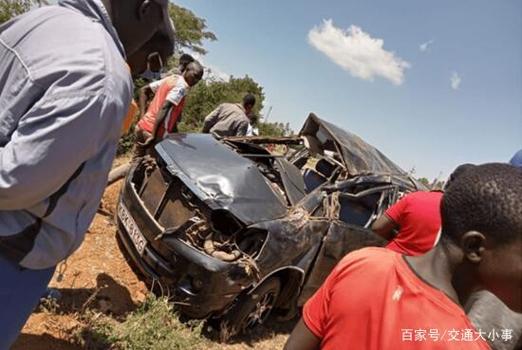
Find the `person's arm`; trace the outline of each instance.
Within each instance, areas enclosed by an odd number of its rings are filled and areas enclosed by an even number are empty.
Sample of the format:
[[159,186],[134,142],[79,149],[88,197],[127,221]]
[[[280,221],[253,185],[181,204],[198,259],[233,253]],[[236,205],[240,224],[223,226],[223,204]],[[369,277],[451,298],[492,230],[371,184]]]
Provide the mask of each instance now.
[[203,126],[202,133],[209,133],[211,128],[217,123],[219,115],[220,115],[221,111],[221,105],[216,108],[208,115],[205,117]]
[[151,94],[152,90],[149,85],[146,85],[139,90],[139,106],[140,114],[142,117],[145,113],[147,108],[147,102],[149,98],[149,94]]
[[85,161],[92,157],[100,146],[100,135],[108,132],[105,125],[93,124],[93,116],[103,115],[103,108],[111,108],[105,104],[104,97],[95,97],[81,94],[59,98],[43,98],[34,105],[21,119],[11,139],[5,146],[0,148],[0,210],[16,210],[27,209],[44,200],[60,189]]
[[301,319],[297,324],[287,341],[284,347],[284,350],[315,350],[319,349],[320,343],[321,340],[312,333]]
[[167,78],[165,78],[160,80],[154,81],[143,87],[139,90],[139,101],[140,115],[142,116],[145,114],[148,107],[148,103],[151,98],[157,91],[160,86],[165,82]]
[[152,131],[151,136],[143,142],[139,144],[143,147],[148,147],[154,144],[157,140],[158,136],[158,132],[163,122],[164,122],[171,110],[171,109],[174,105],[173,103],[167,100],[163,105],[158,114],[155,120]]
[[152,139],[155,140],[157,139],[157,134],[160,127],[167,117],[167,116],[171,110],[174,106],[174,105],[175,104],[168,100],[166,100],[158,114],[157,118],[156,118],[152,132]]
[[385,214],[383,214],[372,224],[371,229],[377,234],[389,241],[393,238],[394,234],[393,232],[395,228],[399,227],[398,226],[395,221],[394,221]]
[[183,118],[183,114],[181,110],[178,115],[176,123],[174,124],[172,132],[175,133],[179,133],[179,131],[178,126],[181,121],[182,123]]
[[236,136],[246,136],[250,125],[248,121],[240,121],[238,127],[237,126]]
[[408,205],[409,200],[409,196],[407,195],[387,209],[385,213],[374,222],[371,227],[373,231],[382,237],[387,240],[393,239],[394,235],[394,229],[399,228],[401,224],[403,216],[405,212]]

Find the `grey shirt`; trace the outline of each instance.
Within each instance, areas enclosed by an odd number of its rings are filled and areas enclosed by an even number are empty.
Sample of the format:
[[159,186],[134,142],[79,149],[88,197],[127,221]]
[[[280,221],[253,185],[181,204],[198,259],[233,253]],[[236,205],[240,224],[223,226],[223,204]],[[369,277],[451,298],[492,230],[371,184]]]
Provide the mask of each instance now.
[[131,101],[132,80],[124,59],[124,49],[107,13],[100,0],[61,0],[57,6],[47,6],[33,10],[0,26],[0,253],[28,268],[41,269],[53,266],[68,256],[78,248],[96,212],[116,150],[122,121]]
[[[478,330],[485,332],[484,338],[488,341],[491,347],[496,350],[513,350],[522,348],[522,314],[516,313],[508,308],[500,299],[490,292],[485,290],[482,290],[471,294],[465,306],[466,312],[469,318]],[[506,332],[503,340],[501,333]]]
[[246,136],[250,122],[248,117],[246,116],[244,107],[240,104],[224,103],[220,105],[205,118],[202,133],[214,133],[222,137],[231,136]]

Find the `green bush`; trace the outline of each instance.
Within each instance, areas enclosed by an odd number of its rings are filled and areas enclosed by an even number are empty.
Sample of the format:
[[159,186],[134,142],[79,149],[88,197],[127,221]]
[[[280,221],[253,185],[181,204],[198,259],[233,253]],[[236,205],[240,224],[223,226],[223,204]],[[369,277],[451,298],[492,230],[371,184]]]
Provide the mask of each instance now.
[[135,142],[135,134],[132,130],[130,132],[120,138],[118,143],[117,152],[117,156],[119,156],[124,155],[128,153],[133,149]]

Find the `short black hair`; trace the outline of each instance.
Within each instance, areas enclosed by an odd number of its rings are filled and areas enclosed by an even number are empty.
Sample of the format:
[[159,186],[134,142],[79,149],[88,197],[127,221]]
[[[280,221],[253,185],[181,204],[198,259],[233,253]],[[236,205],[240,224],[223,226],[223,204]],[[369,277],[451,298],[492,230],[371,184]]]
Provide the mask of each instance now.
[[479,231],[498,244],[508,243],[522,237],[522,169],[503,163],[490,163],[476,166],[466,165],[465,170],[457,168],[460,173],[452,178],[451,184],[447,188],[443,196],[441,205],[442,227],[442,239],[449,239],[456,243],[463,233],[471,231]]
[[181,71],[183,73],[190,62],[191,63],[195,61],[195,60],[191,55],[184,53],[180,56],[179,61],[180,72]]
[[248,106],[252,107],[255,105],[256,101],[256,99],[254,95],[252,94],[248,94],[244,96],[243,101],[243,106],[248,107]]
[[467,163],[459,166],[451,173],[444,186],[444,190],[447,190],[451,184],[455,179],[466,171],[474,168],[476,166],[475,165]]

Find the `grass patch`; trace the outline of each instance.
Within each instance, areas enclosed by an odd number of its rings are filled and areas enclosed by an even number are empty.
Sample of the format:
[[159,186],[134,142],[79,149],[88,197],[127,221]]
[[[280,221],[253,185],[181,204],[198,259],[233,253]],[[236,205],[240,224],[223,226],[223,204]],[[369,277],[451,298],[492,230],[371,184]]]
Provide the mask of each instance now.
[[130,128],[132,130],[125,135],[120,138],[118,143],[116,156],[120,156],[125,155],[131,152],[134,146],[136,141],[136,137],[134,132],[134,128]]
[[179,321],[178,316],[172,311],[172,306],[166,298],[157,298],[151,295],[140,308],[129,314],[123,322],[118,322],[108,316],[90,311],[84,314],[86,326],[82,328],[77,336],[78,341],[85,349],[94,350],[114,349],[121,350],[153,350],[200,349],[208,346],[208,341],[201,337],[202,322],[185,324]]

